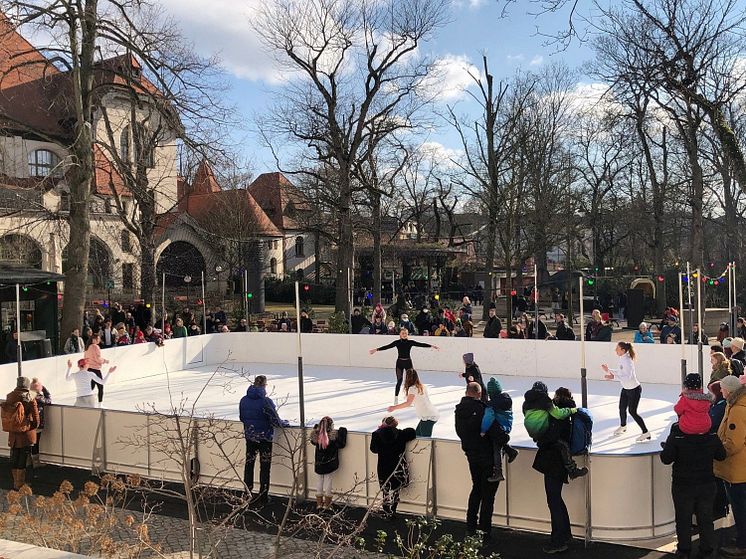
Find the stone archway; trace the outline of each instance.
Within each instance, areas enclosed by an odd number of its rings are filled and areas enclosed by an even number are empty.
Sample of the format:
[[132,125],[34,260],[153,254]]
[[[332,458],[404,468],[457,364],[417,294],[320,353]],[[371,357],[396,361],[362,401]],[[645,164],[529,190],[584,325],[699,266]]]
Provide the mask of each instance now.
[[191,277],[193,282],[200,282],[201,272],[205,270],[205,260],[202,254],[195,246],[188,242],[184,241],[174,241],[164,248],[161,252],[157,262],[157,277],[161,278],[163,273],[166,272],[166,285],[170,287],[179,287],[184,286],[184,277]]
[[19,234],[8,234],[0,237],[0,264],[13,267],[26,267],[38,269],[42,269],[42,250],[40,245],[33,239],[25,235]]

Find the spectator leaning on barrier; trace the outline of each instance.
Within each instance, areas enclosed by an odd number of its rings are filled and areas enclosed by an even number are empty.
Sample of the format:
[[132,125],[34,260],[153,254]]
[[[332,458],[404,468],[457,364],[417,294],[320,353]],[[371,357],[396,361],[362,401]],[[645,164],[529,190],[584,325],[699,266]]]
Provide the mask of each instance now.
[[746,557],[746,386],[741,385],[738,378],[729,375],[720,381],[720,388],[727,403],[723,419],[718,430],[718,436],[722,442],[726,452],[726,459],[721,462],[716,462],[714,468],[714,474],[725,482],[725,487],[732,510],[735,522],[737,535],[734,546],[720,547],[720,555],[739,557]]
[[[455,429],[467,459],[472,485],[468,500],[466,521],[468,534],[475,534],[477,529],[483,531],[485,542],[491,539],[491,527],[495,496],[500,482],[490,482],[494,467],[494,459],[491,438],[481,436],[481,428],[486,406],[482,400],[481,387],[477,382],[468,383],[465,395],[455,409]],[[504,437],[503,444],[507,442],[507,437]],[[492,429],[498,429],[493,424]]]
[[85,349],[85,343],[81,337],[79,328],[74,328],[65,343],[64,348],[64,353],[67,354],[82,353]]
[[35,395],[40,420],[36,430],[36,441],[31,450],[31,456],[32,466],[35,470],[41,466],[39,454],[40,451],[39,446],[41,435],[45,425],[44,406],[52,404],[51,394],[49,391],[38,378],[33,378],[31,384],[31,390]]
[[642,321],[639,325],[638,330],[635,334],[634,339],[634,343],[638,344],[645,343],[656,343],[652,333],[649,329],[648,323]]
[[289,426],[288,422],[280,419],[273,401],[266,394],[267,378],[263,375],[258,375],[255,379],[253,385],[248,388],[247,393],[241,400],[239,406],[239,415],[244,427],[244,431],[246,442],[246,459],[244,473],[244,480],[247,490],[253,494],[254,488],[254,471],[257,454],[259,454],[260,468],[259,491],[254,500],[261,504],[267,504],[268,498],[274,429],[278,426]]
[[384,516],[393,521],[396,517],[400,491],[409,484],[409,470],[405,455],[406,444],[416,438],[415,428],[398,429],[398,420],[392,416],[386,416],[379,427],[371,436],[370,451],[378,455],[377,470],[378,481],[382,491]]

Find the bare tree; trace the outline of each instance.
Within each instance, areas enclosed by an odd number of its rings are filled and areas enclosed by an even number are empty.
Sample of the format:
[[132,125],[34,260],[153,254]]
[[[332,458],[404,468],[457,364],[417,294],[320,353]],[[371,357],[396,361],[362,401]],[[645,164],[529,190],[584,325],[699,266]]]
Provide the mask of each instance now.
[[286,70],[294,74],[283,90],[280,100],[262,124],[266,138],[278,137],[299,144],[307,160],[319,163],[300,167],[300,173],[315,174],[322,170],[316,180],[330,180],[337,193],[335,203],[338,220],[336,283],[336,310],[349,312],[348,270],[353,268],[353,207],[356,188],[353,174],[356,165],[365,161],[366,135],[390,133],[410,126],[410,118],[429,100],[419,94],[433,68],[430,60],[416,52],[447,20],[448,1],[443,0],[416,0],[409,2],[363,0],[356,2],[341,0],[274,0],[263,5],[257,19],[257,28],[266,45],[282,62]]

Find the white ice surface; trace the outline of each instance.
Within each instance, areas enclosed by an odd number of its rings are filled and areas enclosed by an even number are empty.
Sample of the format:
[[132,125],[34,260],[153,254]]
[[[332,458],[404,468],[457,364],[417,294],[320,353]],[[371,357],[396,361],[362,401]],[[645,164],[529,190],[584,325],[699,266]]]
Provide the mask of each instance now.
[[[285,364],[230,363],[219,366],[205,366],[137,379],[118,381],[115,371],[105,389],[104,408],[131,411],[154,408],[161,412],[169,411],[169,383],[173,400],[177,402],[186,399],[187,406],[191,407],[201,390],[206,388],[197,401],[195,410],[198,414],[209,413],[228,419],[238,419],[238,403],[249,385],[248,375],[265,374],[269,381],[269,388],[283,418],[297,425],[299,420],[297,367]],[[307,423],[311,425],[326,414],[332,416],[337,426],[344,426],[353,431],[372,432],[387,413],[386,407],[393,404],[394,372],[388,369],[306,366],[304,370],[306,413]],[[676,386],[653,384],[644,385],[639,411],[653,435],[653,442],[640,444],[633,441],[641,432],[632,419],[628,418],[628,432],[616,438],[611,433],[619,425],[618,408],[619,382],[600,380],[600,373],[589,382],[589,406],[594,418],[594,453],[613,454],[642,453],[659,450],[659,442],[664,439],[675,416],[672,408],[680,391]],[[435,438],[456,439],[453,409],[464,393],[463,379],[455,374],[421,370],[420,375],[442,416],[432,432]],[[504,376],[498,380],[513,399],[514,424],[510,442],[518,447],[534,446],[523,426],[521,408],[524,392],[530,388],[535,378]],[[580,405],[580,378],[569,379],[545,378],[551,392],[560,385],[570,388]],[[394,412],[402,426],[416,426],[417,419],[413,407]],[[54,394],[55,403],[74,404],[73,385],[69,382],[70,391]],[[490,377],[489,371],[483,368],[485,381]]]

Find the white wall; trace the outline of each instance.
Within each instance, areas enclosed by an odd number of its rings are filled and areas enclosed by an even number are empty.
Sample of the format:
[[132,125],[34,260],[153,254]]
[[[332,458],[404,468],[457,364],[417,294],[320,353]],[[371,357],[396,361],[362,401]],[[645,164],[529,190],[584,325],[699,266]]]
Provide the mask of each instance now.
[[[121,473],[135,473],[157,480],[181,482],[179,464],[174,459],[178,439],[174,437],[173,418],[139,413],[50,405],[46,410],[46,429],[41,444],[42,460],[49,463]],[[574,535],[582,537],[585,532],[587,494],[590,498],[590,523],[592,539],[613,541],[652,539],[673,533],[674,514],[670,494],[670,475],[654,452],[648,455],[591,457],[590,476],[565,486],[563,493],[569,511]],[[407,447],[412,483],[402,492],[401,512],[421,515],[434,512],[440,518],[464,520],[470,485],[467,462],[458,442],[419,438]],[[501,483],[496,497],[493,521],[494,525],[549,532],[550,526],[541,476],[531,467],[536,451],[523,449],[514,463],[505,465],[506,482]],[[242,426],[238,421],[199,419],[199,429],[214,435],[222,450],[214,443],[198,445],[201,481],[216,486],[235,489],[242,488],[245,446]],[[369,452],[370,433],[350,433],[347,446],[340,454],[340,468],[333,479],[336,498],[358,506],[380,506],[379,486],[375,474],[377,457]],[[293,471],[302,479],[300,466],[289,459],[291,453],[298,459],[301,438],[297,428],[277,431],[274,444],[271,493],[287,496],[292,486]],[[309,446],[307,456],[309,496],[314,496],[313,449]],[[6,456],[9,450],[2,448],[0,452]]]

